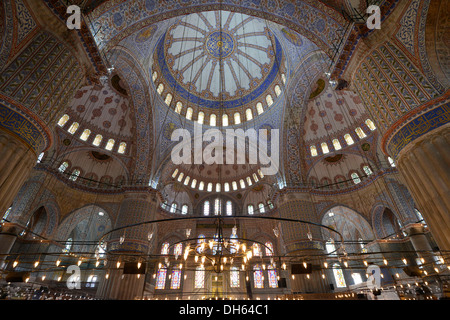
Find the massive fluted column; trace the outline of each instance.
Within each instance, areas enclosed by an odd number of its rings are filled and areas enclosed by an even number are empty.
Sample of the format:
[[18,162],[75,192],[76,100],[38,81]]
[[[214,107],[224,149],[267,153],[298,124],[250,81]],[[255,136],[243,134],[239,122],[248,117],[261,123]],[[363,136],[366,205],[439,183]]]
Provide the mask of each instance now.
[[[305,274],[299,274],[295,275],[294,279],[290,279],[291,288],[292,292],[311,292],[322,293],[329,292],[329,284],[322,277],[319,271],[320,267],[320,260],[316,257],[323,255],[325,249],[323,244],[321,232],[319,227],[296,222],[281,222],[281,232],[287,255],[301,256],[305,257],[304,261],[312,264],[312,271],[308,278]],[[279,212],[281,218],[300,220],[318,223],[317,217],[314,206],[310,196],[307,192],[294,192],[281,195],[278,204]],[[304,260],[299,260],[296,264],[302,264]],[[310,238],[307,234],[310,233]]]
[[413,196],[437,244],[441,251],[450,250],[450,126],[448,122],[447,124],[414,141],[406,148],[399,153],[397,162],[398,169],[404,177]]
[[[108,279],[104,278],[101,282],[97,293],[97,297],[103,299],[108,299],[131,300],[138,298],[142,298],[144,288],[145,276],[141,275],[138,279],[137,275],[123,274],[123,266],[125,262],[137,262],[148,254],[150,246],[148,236],[150,232],[155,232],[156,226],[149,224],[144,224],[133,227],[126,227],[142,222],[152,220],[155,214],[157,204],[154,192],[148,188],[144,190],[129,190],[125,192],[124,198],[121,204],[115,228],[122,228],[112,233],[111,239],[108,243],[108,270],[106,271],[109,275]],[[121,266],[117,269],[117,262],[121,262]],[[123,242],[119,241],[121,237],[124,237]]]

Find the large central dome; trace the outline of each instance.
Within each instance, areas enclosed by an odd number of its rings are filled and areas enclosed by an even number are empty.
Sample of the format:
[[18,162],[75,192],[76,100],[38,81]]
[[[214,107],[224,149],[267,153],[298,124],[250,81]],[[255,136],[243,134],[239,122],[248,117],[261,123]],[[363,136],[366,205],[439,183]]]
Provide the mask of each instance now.
[[262,97],[261,102],[265,102],[265,95],[268,91],[273,92],[274,80],[280,80],[280,76],[283,71],[282,61],[282,48],[275,36],[269,29],[265,21],[243,14],[224,11],[212,11],[188,15],[179,20],[169,28],[158,43],[154,58],[158,68],[155,68],[177,97],[173,97],[189,104],[194,104],[201,108],[217,109],[221,108],[230,109],[239,108],[250,103],[256,104],[256,100]]

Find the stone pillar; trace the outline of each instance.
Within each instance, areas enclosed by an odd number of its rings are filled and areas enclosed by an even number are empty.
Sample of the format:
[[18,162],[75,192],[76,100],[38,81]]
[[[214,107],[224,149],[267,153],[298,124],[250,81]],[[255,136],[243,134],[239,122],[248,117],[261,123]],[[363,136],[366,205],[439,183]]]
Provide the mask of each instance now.
[[[329,292],[329,284],[321,277],[320,266],[320,260],[316,257],[323,255],[325,251],[322,238],[320,227],[297,222],[281,222],[281,233],[286,252],[286,256],[293,255],[305,258],[294,263],[301,264],[304,262],[312,264],[312,271],[309,279],[303,274],[296,274],[294,280],[290,275],[291,288],[292,292],[309,292],[322,293]],[[280,197],[278,205],[280,218],[293,219],[319,223],[315,208],[310,196],[307,192],[287,193]],[[308,232],[313,236],[311,240],[308,236]],[[292,266],[287,266],[289,271]]]
[[450,126],[447,122],[447,124],[433,131],[414,141],[406,148],[401,151],[398,156],[397,165],[399,171],[403,176],[408,186],[417,205],[430,229],[431,232],[441,251],[450,250]]
[[428,256],[429,258],[433,257],[432,249],[430,243],[429,243],[424,231],[424,224],[411,224],[406,227],[406,231],[415,250],[420,257],[426,259]]
[[[108,299],[131,300],[138,298],[142,298],[145,282],[145,275],[141,275],[139,279],[136,275],[123,275],[123,266],[125,262],[137,262],[141,259],[145,259],[148,254],[150,247],[148,236],[149,232],[156,232],[156,227],[150,223],[137,226],[120,229],[112,233],[108,245],[108,270],[106,271],[109,275],[108,279],[105,278],[100,282],[97,297],[101,299]],[[115,227],[115,229],[137,224],[154,219],[157,205],[156,196],[152,190],[130,190],[125,192],[119,211]],[[120,243],[120,237],[125,236],[123,243]],[[121,261],[121,266],[117,268],[117,261]]]
[[7,255],[10,251],[14,244],[17,237],[21,230],[16,226],[14,224],[4,223],[0,229],[0,269],[2,269],[6,268],[6,264],[5,261],[7,257]]

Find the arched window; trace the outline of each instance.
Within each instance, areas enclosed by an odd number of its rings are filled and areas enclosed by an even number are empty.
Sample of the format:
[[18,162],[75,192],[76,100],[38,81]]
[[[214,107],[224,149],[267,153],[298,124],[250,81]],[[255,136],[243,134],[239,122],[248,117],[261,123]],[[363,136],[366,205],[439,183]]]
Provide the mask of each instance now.
[[263,106],[261,102],[258,102],[256,105],[256,107],[258,115],[262,114],[264,111]]
[[182,255],[183,253],[183,244],[181,243],[177,243],[174,248],[174,255],[177,257]]
[[86,141],[89,137],[91,133],[92,132],[88,129],[85,129],[81,135],[80,138],[81,140]]
[[86,287],[94,288],[96,284],[97,280],[98,277],[95,275],[90,275],[87,280]]
[[212,192],[212,185],[213,187],[212,183],[208,183],[207,188],[207,192]]
[[336,247],[335,249],[334,241],[331,238],[330,240],[326,242],[326,250],[328,254],[335,254]]
[[251,186],[252,184],[251,178],[249,177],[246,178],[246,179],[248,186]]
[[253,173],[252,175],[253,179],[255,182],[256,183],[260,180],[258,178],[256,174],[257,173]]
[[179,171],[178,168],[176,168],[173,173],[172,176],[172,178],[175,178],[177,175]]
[[205,243],[205,236],[202,234],[201,233],[198,237],[197,244],[198,245],[197,250],[198,253],[202,253],[203,251],[202,244]]
[[231,268],[230,273],[230,287],[235,288],[236,288],[240,287],[239,274],[239,268],[234,266],[234,267]]
[[265,208],[264,203],[259,203],[258,206],[260,213],[265,213]]
[[181,270],[177,268],[176,268],[172,270],[172,274],[171,281],[170,289],[178,289],[180,288],[181,280]]
[[127,146],[125,142],[122,142],[119,144],[118,153],[124,154],[126,149],[126,145]]
[[270,94],[266,96],[266,101],[268,106],[270,107],[273,103],[273,99],[271,95]]
[[258,264],[253,267],[254,288],[264,288],[263,273],[259,264]]
[[220,183],[216,183],[216,192],[221,192],[221,184]]
[[223,114],[222,119],[222,126],[227,126],[229,125],[228,116],[227,114]]
[[271,200],[267,200],[267,204],[270,210],[271,210],[275,207],[274,206]]
[[105,149],[111,151],[113,148],[114,147],[115,141],[114,139],[109,139],[106,145]]
[[239,179],[241,180],[239,181],[241,189],[245,189],[246,185],[245,187],[245,183],[243,179]]
[[69,180],[74,181],[76,181],[78,177],[80,174],[80,170],[77,169],[73,170],[73,171],[70,177],[69,176]]
[[362,139],[366,137],[366,135],[363,130],[359,127],[358,126],[355,130],[356,133],[360,139]]
[[377,130],[376,129],[376,127],[373,122],[369,119],[368,118],[365,122],[367,126],[368,126],[371,131]]
[[356,173],[352,173],[351,175],[352,181],[353,179],[354,184],[358,184],[362,181],[361,180],[358,174]]
[[214,202],[214,214],[217,215],[221,215],[221,200],[218,198],[216,198]]
[[175,108],[175,112],[179,114],[181,113],[182,109],[183,106],[181,102],[178,101],[176,104]]
[[252,110],[253,109],[250,108],[246,109],[246,120],[249,121],[253,119],[253,115]]
[[315,156],[319,155],[318,154],[316,146],[313,145],[311,146],[310,147],[311,156],[315,157]]
[[195,179],[193,179],[191,184],[191,188],[195,188],[197,183],[197,180]]
[[183,183],[184,185],[188,185],[190,180],[190,176],[187,176],[184,181]]
[[260,169],[257,170],[257,171],[261,179],[265,178],[264,177],[264,175]]
[[37,160],[37,163],[41,163],[41,162],[43,158],[45,153],[44,152],[40,153],[40,154]]
[[191,107],[188,107],[186,113],[186,117],[188,120],[192,120],[193,110]]
[[369,166],[363,166],[363,169],[366,175],[369,176],[373,174],[373,173]]
[[344,137],[345,140],[348,146],[349,145],[355,144],[354,143],[353,139],[350,134],[345,134]]
[[332,140],[333,146],[336,151],[341,149],[342,148],[340,143],[338,139],[334,139]]
[[101,258],[105,257],[107,244],[102,241],[101,241],[97,247],[97,249],[98,257]]
[[68,116],[70,115],[65,114],[59,119],[58,124],[58,125],[62,127],[66,124],[70,117]]
[[182,171],[179,175],[177,180],[180,182],[183,180],[184,174]]
[[335,263],[334,265],[333,263],[333,272],[336,283],[337,288],[341,288],[346,287],[346,284],[342,270],[339,264]]
[[325,154],[329,153],[329,149],[327,144],[326,142],[322,142],[321,145],[322,150],[323,154]]
[[180,212],[184,215],[186,215],[188,212],[188,204],[187,206],[186,204],[182,206],[182,212]]
[[241,120],[240,113],[236,112],[234,115],[234,124],[240,124],[241,122]]
[[281,79],[282,77],[283,84],[286,84],[286,76],[283,72],[283,74],[281,74]]
[[236,243],[238,242],[237,238],[237,234],[233,233],[232,235],[231,233],[230,240],[231,243],[230,248],[230,253],[235,253],[237,252]]
[[171,100],[172,102],[172,94],[168,93],[166,96],[165,101],[166,105],[170,106]]
[[260,244],[256,243],[254,243],[253,246],[252,251],[253,249],[253,256],[258,257],[262,257],[262,252]]
[[157,80],[158,74],[155,70],[152,75],[152,81],[155,82],[156,78]]
[[268,268],[268,275],[269,287],[272,288],[277,288],[278,286],[277,272],[275,266],[272,264],[270,264]]
[[204,288],[205,282],[205,268],[201,266],[200,266],[196,268],[195,275],[195,289],[200,289]]
[[59,172],[64,173],[68,166],[68,162],[63,162],[58,169]]
[[206,217],[207,216],[210,214],[210,203],[209,201],[205,201],[203,207],[203,213]]
[[238,189],[237,182],[236,181],[232,181],[232,188],[233,190],[237,190]]
[[280,96],[281,94],[281,89],[279,85],[276,85],[274,88],[274,90],[277,96]]
[[79,123],[77,122],[73,122],[69,129],[68,128],[68,132],[71,134],[74,134],[77,130],[79,127]]
[[272,242],[268,241],[265,244],[265,255],[268,256],[273,256],[274,254],[274,250]]
[[160,95],[161,95],[164,89],[164,85],[161,83],[160,83],[157,89],[157,93]]
[[226,204],[226,215],[230,216],[231,214],[232,216],[232,212],[233,208],[232,203],[231,201],[227,201]]
[[170,210],[170,213],[175,213],[176,212],[177,204],[176,203],[172,203]]
[[228,182],[224,183],[224,190],[225,192],[229,192],[230,191],[230,187]]
[[204,183],[202,180],[199,184],[199,190],[202,191],[204,190]]
[[217,118],[215,114],[211,114],[210,117],[210,126],[216,126],[216,118]]
[[197,121],[199,124],[203,124],[204,122],[204,112],[200,111],[198,114]]
[[169,246],[170,246],[168,242],[164,242],[161,247],[161,255],[168,255],[169,253]]
[[391,157],[388,157],[388,160],[391,167],[396,167],[395,163]]
[[99,146],[103,138],[102,135],[98,134],[97,134],[93,141],[93,145],[98,146]]
[[163,289],[165,288],[165,284],[167,272],[167,269],[165,268],[160,268],[157,272],[157,276],[155,288],[158,289]]
[[250,203],[247,207],[247,211],[249,215],[253,215],[254,213],[254,206],[251,204]]

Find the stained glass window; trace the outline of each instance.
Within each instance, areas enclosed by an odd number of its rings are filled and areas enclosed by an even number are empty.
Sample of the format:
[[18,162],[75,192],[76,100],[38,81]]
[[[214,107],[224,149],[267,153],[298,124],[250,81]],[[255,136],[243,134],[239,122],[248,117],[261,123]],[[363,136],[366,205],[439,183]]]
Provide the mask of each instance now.
[[263,203],[259,203],[258,205],[260,213],[264,213],[265,211],[265,207]]
[[249,215],[253,215],[254,213],[254,206],[251,204],[249,204],[247,208],[247,210]]
[[73,123],[72,124],[68,130],[68,131],[70,134],[74,134],[77,130],[79,126],[79,123],[75,122]]
[[259,102],[256,104],[256,108],[259,116],[261,114],[264,112],[263,106],[261,102]]
[[181,113],[182,109],[183,106],[181,102],[178,101],[176,104],[175,108],[175,112],[179,114]]
[[186,117],[188,120],[192,120],[193,109],[190,107],[188,108],[187,109],[186,113]]
[[253,173],[252,176],[255,182],[255,183],[259,181],[258,177],[256,173]]
[[202,180],[199,184],[199,189],[201,192],[204,188],[204,183]]
[[227,201],[226,204],[226,215],[230,216],[231,214],[232,216],[232,203],[231,201]]
[[188,212],[188,205],[183,205],[182,208],[182,212],[180,212],[184,215],[186,215]]
[[209,215],[210,211],[210,203],[209,201],[205,201],[204,204],[203,209],[203,213],[205,216]]
[[170,210],[171,213],[175,213],[177,208],[177,204],[176,203],[172,203]]
[[178,177],[178,181],[181,182],[184,176],[184,174],[182,171]]
[[187,176],[184,181],[183,183],[184,185],[188,185],[190,180],[190,176]]
[[340,150],[342,148],[339,140],[337,139],[333,139],[332,142],[335,150]]
[[222,117],[222,125],[224,126],[228,126],[229,122],[228,124],[228,115],[226,114],[225,113]]
[[72,173],[70,177],[69,176],[69,180],[74,181],[76,181],[78,177],[80,174],[80,170],[76,169],[72,172]]
[[232,234],[230,237],[231,246],[230,247],[230,253],[236,253],[237,251],[235,244],[239,241],[237,241],[237,236],[236,234]]
[[241,120],[240,113],[236,112],[234,115],[234,123],[236,124],[240,124],[241,122]]
[[255,243],[253,245],[253,256],[261,257],[262,255],[261,246],[259,244]]
[[212,185],[213,187],[212,183],[208,183],[207,187],[207,191],[210,192],[212,192]]
[[197,243],[198,245],[197,252],[199,253],[203,252],[201,245],[201,244],[205,242],[205,236],[202,234],[201,233],[198,237]]
[[60,171],[58,172],[64,173],[68,166],[68,163],[67,162],[63,162],[60,166],[58,170]]
[[369,119],[368,118],[365,122],[367,126],[368,126],[371,131],[373,131],[377,128],[376,127],[373,122]]
[[216,116],[215,114],[211,114],[210,117],[210,126],[216,126]]
[[220,183],[216,183],[216,192],[221,192],[221,184]]
[[240,287],[239,278],[239,268],[237,267],[232,267],[230,271],[230,287],[235,288],[236,288]]
[[388,157],[389,165],[390,163],[391,167],[396,167],[396,166],[392,158],[390,157]]
[[60,119],[58,122],[58,125],[62,127],[66,124],[69,119],[69,116],[66,114],[64,114]]
[[329,153],[329,149],[327,144],[328,143],[325,142],[321,143],[322,152],[325,154]]
[[195,287],[196,289],[200,289],[204,288],[205,280],[205,271],[204,267],[197,267],[195,273]]
[[103,138],[103,136],[99,134],[98,133],[93,141],[93,145],[98,146],[99,146]]
[[369,166],[364,166],[363,169],[366,175],[368,176],[372,174],[373,173]]
[[157,89],[157,93],[161,95],[164,89],[164,85],[161,83],[160,83]]
[[272,288],[276,288],[278,287],[277,272],[274,266],[272,265],[270,265],[268,269],[268,275],[269,287]]
[[89,137],[91,133],[92,132],[88,129],[85,129],[81,135],[80,138],[81,140],[86,141]]
[[152,77],[153,83],[157,78],[158,74],[155,70],[152,75]]
[[177,169],[175,169],[172,175],[172,178],[175,178],[177,175],[179,170]]
[[165,285],[167,270],[168,269],[159,269],[157,273],[156,286],[155,288],[158,289],[164,289]]
[[233,190],[237,190],[238,189],[237,182],[236,181],[232,181],[232,186]]
[[248,185],[251,186],[252,184],[252,182],[250,177],[247,177],[246,180]]
[[333,267],[333,271],[337,287],[339,288],[346,287],[346,284],[342,270],[339,264],[334,264]]
[[166,96],[166,97],[165,101],[166,105],[170,106],[170,104],[172,100],[172,94],[168,93]]
[[351,177],[353,180],[354,184],[357,184],[361,182],[361,179],[360,179],[358,174],[357,173],[353,173],[352,172]]
[[179,243],[175,245],[174,250],[174,255],[177,256],[181,256],[183,252],[183,247],[182,243]]
[[261,179],[264,178],[264,175],[260,169],[257,170],[257,171],[259,175],[261,178]]
[[191,188],[195,188],[197,183],[197,180],[195,179],[193,179],[191,184]]
[[239,181],[241,189],[245,189],[246,185],[245,187],[245,183],[243,179],[239,179],[241,180]]
[[351,145],[354,144],[354,141],[350,134],[345,134],[344,136],[345,142],[346,140],[347,145]]
[[265,247],[265,252],[266,256],[273,256],[273,253],[274,251],[272,242],[269,242],[269,241],[265,243],[266,249]]
[[264,288],[263,273],[260,266],[258,264],[256,265],[255,265],[253,269],[254,269],[253,275],[254,281],[254,287],[257,288]]
[[278,97],[281,93],[281,89],[279,85],[276,85],[274,88],[276,94]]
[[266,101],[268,106],[270,107],[273,103],[273,99],[271,95],[270,94],[266,96]]
[[105,149],[111,151],[113,148],[114,147],[115,141],[114,139],[109,139],[106,145]]
[[360,139],[362,139],[366,137],[366,135],[363,130],[359,127],[358,126],[355,130],[355,131]]
[[249,108],[247,109],[246,110],[246,120],[249,121],[253,119],[253,114],[251,109]]
[[199,124],[203,124],[204,120],[204,112],[199,112],[198,114],[197,121]]
[[316,146],[312,145],[314,146],[310,146],[311,157],[312,156],[314,157],[318,155]]
[[230,187],[228,182],[224,183],[224,190],[225,192],[229,192],[230,191]]
[[175,269],[172,271],[171,284],[170,289],[178,289],[180,288],[181,280],[181,270],[179,269]]
[[166,242],[162,244],[161,249],[161,253],[162,255],[166,255],[169,254],[169,244],[170,243]]

